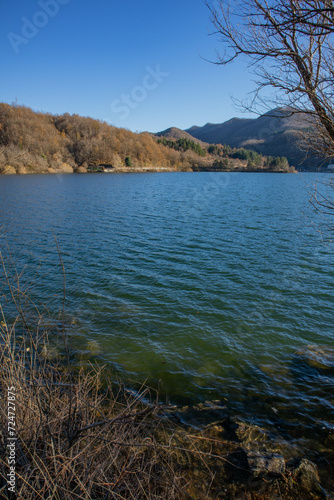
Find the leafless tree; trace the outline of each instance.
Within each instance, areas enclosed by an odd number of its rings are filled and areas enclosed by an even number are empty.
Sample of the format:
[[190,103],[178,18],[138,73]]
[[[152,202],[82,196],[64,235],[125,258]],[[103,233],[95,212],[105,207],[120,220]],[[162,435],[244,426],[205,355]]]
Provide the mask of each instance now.
[[[334,7],[333,0],[325,0],[321,1],[315,0],[305,0],[301,3],[298,15],[298,25],[297,29],[302,33],[309,34],[304,27],[311,27],[319,29],[323,29],[328,33],[334,33]],[[285,19],[285,27],[292,26],[291,19]]]
[[[215,29],[213,34],[217,35],[224,48],[223,52],[219,54],[215,63],[225,65],[239,58],[246,57],[255,77],[255,89],[251,100],[243,105],[248,109],[254,110],[287,107],[291,113],[302,112],[308,117],[310,127],[314,128],[311,136],[312,148],[326,159],[334,156],[334,70],[333,61],[334,11],[333,0],[246,0],[237,3],[233,0],[218,0],[215,5],[205,2],[210,9],[212,22]],[[263,94],[267,88],[271,89],[271,98]]]

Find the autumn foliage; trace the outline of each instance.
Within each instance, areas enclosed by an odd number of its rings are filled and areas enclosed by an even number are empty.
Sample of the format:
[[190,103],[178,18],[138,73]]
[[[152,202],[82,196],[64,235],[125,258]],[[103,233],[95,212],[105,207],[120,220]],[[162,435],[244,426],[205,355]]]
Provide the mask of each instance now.
[[224,170],[246,170],[291,171],[286,158],[267,158],[250,150],[219,145],[200,144],[189,138],[167,138],[145,132],[137,134],[125,129],[114,127],[102,121],[73,114],[54,115],[47,113],[35,112],[29,107],[0,103],[0,173],[12,174],[31,173],[63,173],[86,172],[88,166],[101,165],[111,165],[116,171],[165,170],[187,171]]
[[70,114],[54,115],[36,112],[25,106],[11,105],[0,103],[0,173],[48,173],[84,171],[88,165],[111,164],[117,169],[129,166],[129,158],[133,167],[162,167],[178,170],[186,170],[198,165],[200,158],[194,151],[176,151],[159,143],[148,133],[136,134],[124,129],[114,127],[102,121]]

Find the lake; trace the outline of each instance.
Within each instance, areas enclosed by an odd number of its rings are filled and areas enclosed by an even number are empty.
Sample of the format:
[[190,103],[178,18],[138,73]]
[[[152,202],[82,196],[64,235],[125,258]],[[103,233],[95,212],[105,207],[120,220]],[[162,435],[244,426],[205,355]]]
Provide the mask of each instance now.
[[234,415],[267,426],[280,426],[291,436],[304,437],[331,432],[334,422],[333,371],[318,370],[306,362],[303,352],[308,346],[333,347],[333,248],[328,231],[318,232],[323,225],[322,217],[309,202],[315,180],[329,180],[328,174],[305,173],[293,175],[250,173],[153,173],[149,174],[119,174],[2,176],[0,180],[0,218],[2,251],[7,255],[6,241],[25,280],[35,280],[32,294],[51,308],[61,308],[62,277],[54,234],[61,250],[66,272],[67,316],[75,318],[72,340],[78,361],[99,360],[107,365],[131,386],[132,381],[146,382],[159,390],[161,400],[179,404],[192,404],[209,400],[222,400]]

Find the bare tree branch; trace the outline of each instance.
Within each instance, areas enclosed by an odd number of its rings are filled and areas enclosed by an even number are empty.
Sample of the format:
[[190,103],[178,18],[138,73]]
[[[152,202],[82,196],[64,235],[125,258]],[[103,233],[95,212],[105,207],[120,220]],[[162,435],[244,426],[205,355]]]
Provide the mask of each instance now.
[[[246,0],[234,10],[233,0],[228,1],[218,0],[217,7],[206,1],[211,14],[211,20],[214,27],[214,35],[218,36],[224,50],[214,62],[221,65],[226,65],[244,55],[248,60],[248,66],[255,76],[255,89],[250,103],[243,104],[245,109],[255,111],[259,105],[268,109],[280,107],[286,108],[289,113],[304,113],[308,116],[313,132],[307,140],[312,142],[312,146],[317,153],[328,159],[334,156],[334,78],[333,59],[334,9],[333,0]],[[274,98],[262,95],[268,88],[276,92]]]

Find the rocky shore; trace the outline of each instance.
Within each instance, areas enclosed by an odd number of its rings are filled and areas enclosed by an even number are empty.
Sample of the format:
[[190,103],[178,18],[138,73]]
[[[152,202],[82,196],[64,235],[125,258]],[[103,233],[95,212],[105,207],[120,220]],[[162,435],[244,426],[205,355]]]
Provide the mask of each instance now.
[[[166,418],[179,426],[179,431],[173,434],[172,443],[179,450],[178,461],[184,470],[189,483],[188,493],[195,499],[208,499],[221,498],[242,500],[243,499],[334,499],[334,461],[333,438],[329,436],[322,456],[310,453],[306,455],[298,443],[281,437],[274,429],[265,429],[230,416],[228,409],[218,401],[214,401],[189,407],[178,408],[167,411]],[[193,444],[194,453],[189,452],[189,441]]]
[[[179,451],[177,458],[179,464],[184,471],[189,484],[187,491],[194,499],[214,499],[218,498],[235,499],[301,499],[334,499],[334,433],[330,425],[314,430],[313,436],[303,428],[302,422],[294,422],[299,431],[291,433],[279,426],[264,427],[254,424],[254,415],[245,414],[242,418],[231,415],[229,409],[223,401],[209,401],[197,405],[169,408],[163,415],[168,425],[175,425],[170,442]],[[334,373],[334,350],[327,346],[308,345],[296,351],[293,360],[293,367],[299,373],[315,374],[319,377],[331,377]]]

